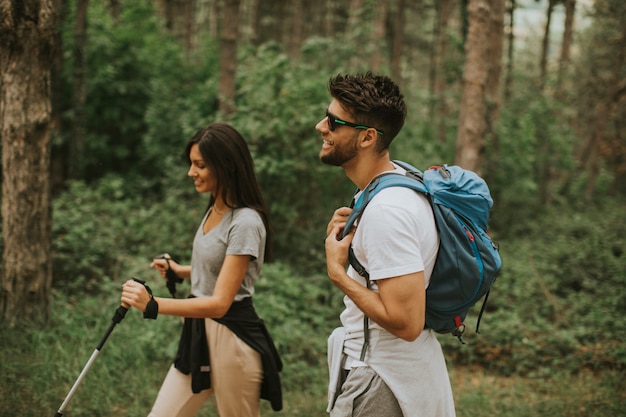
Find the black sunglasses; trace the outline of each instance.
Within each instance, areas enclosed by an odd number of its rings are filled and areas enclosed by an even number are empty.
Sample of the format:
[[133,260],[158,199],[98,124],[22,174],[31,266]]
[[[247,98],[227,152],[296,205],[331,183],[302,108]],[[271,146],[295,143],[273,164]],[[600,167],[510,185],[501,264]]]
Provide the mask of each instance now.
[[[360,125],[354,123],[343,120],[334,115],[327,110],[326,115],[328,122],[328,126],[330,131],[334,131],[337,127],[342,126],[348,126],[357,129],[368,129],[372,127],[368,126]],[[374,128],[379,135],[383,135],[383,131]]]

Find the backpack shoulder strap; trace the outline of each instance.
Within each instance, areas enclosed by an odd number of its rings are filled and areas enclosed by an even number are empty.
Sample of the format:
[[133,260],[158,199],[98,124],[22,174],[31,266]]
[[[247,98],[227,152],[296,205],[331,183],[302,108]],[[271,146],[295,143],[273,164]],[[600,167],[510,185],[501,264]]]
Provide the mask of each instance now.
[[384,189],[390,187],[406,187],[425,194],[429,194],[429,191],[425,185],[421,177],[421,172],[417,171],[419,177],[411,171],[407,171],[407,175],[403,175],[395,173],[385,173],[377,177],[366,187],[353,204],[352,211],[348,219],[343,234],[343,238],[349,232],[354,223],[362,214],[364,210],[375,195]]
[[[352,204],[352,211],[345,225],[342,238],[346,236],[351,229],[355,221],[362,215],[363,211],[376,194],[386,188],[396,186],[401,186],[413,189],[422,193],[429,194],[423,180],[421,172],[415,168],[407,164],[397,163],[407,170],[407,175],[392,173],[385,173],[377,177],[369,184]],[[368,272],[358,260],[355,255],[351,244],[348,255],[349,262],[352,267],[357,273],[365,278],[368,290],[371,286]],[[364,332],[364,342],[361,351],[360,360],[363,361],[369,345],[369,320],[365,314],[363,326]]]

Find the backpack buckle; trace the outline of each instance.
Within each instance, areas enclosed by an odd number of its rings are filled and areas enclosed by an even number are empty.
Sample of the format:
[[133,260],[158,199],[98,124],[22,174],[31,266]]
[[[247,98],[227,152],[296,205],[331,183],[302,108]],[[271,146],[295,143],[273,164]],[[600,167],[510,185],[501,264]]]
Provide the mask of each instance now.
[[462,337],[465,330],[465,326],[466,325],[462,324],[461,325],[452,331],[452,335],[458,338],[460,343],[463,344],[467,344],[463,339]]

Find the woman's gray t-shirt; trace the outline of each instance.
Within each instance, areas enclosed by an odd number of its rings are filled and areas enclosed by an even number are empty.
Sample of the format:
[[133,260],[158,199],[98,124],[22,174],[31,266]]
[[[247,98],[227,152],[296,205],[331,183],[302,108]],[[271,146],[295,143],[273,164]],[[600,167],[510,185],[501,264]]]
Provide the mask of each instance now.
[[258,279],[263,261],[266,237],[266,230],[260,214],[253,209],[244,207],[235,209],[224,215],[222,221],[207,233],[203,233],[203,226],[208,216],[209,211],[204,217],[196,233],[193,244],[191,267],[191,294],[197,297],[211,296],[213,292],[226,255],[250,255],[250,263],[244,279],[235,297],[235,301],[239,301],[254,294],[254,285]]

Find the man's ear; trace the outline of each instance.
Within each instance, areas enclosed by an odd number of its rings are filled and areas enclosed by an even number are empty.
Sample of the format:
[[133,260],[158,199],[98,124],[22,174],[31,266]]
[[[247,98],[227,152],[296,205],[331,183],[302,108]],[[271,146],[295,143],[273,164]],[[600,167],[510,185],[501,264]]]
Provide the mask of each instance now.
[[375,145],[378,138],[378,134],[374,128],[369,128],[363,131],[364,133],[361,139],[361,146],[363,147],[367,147]]

